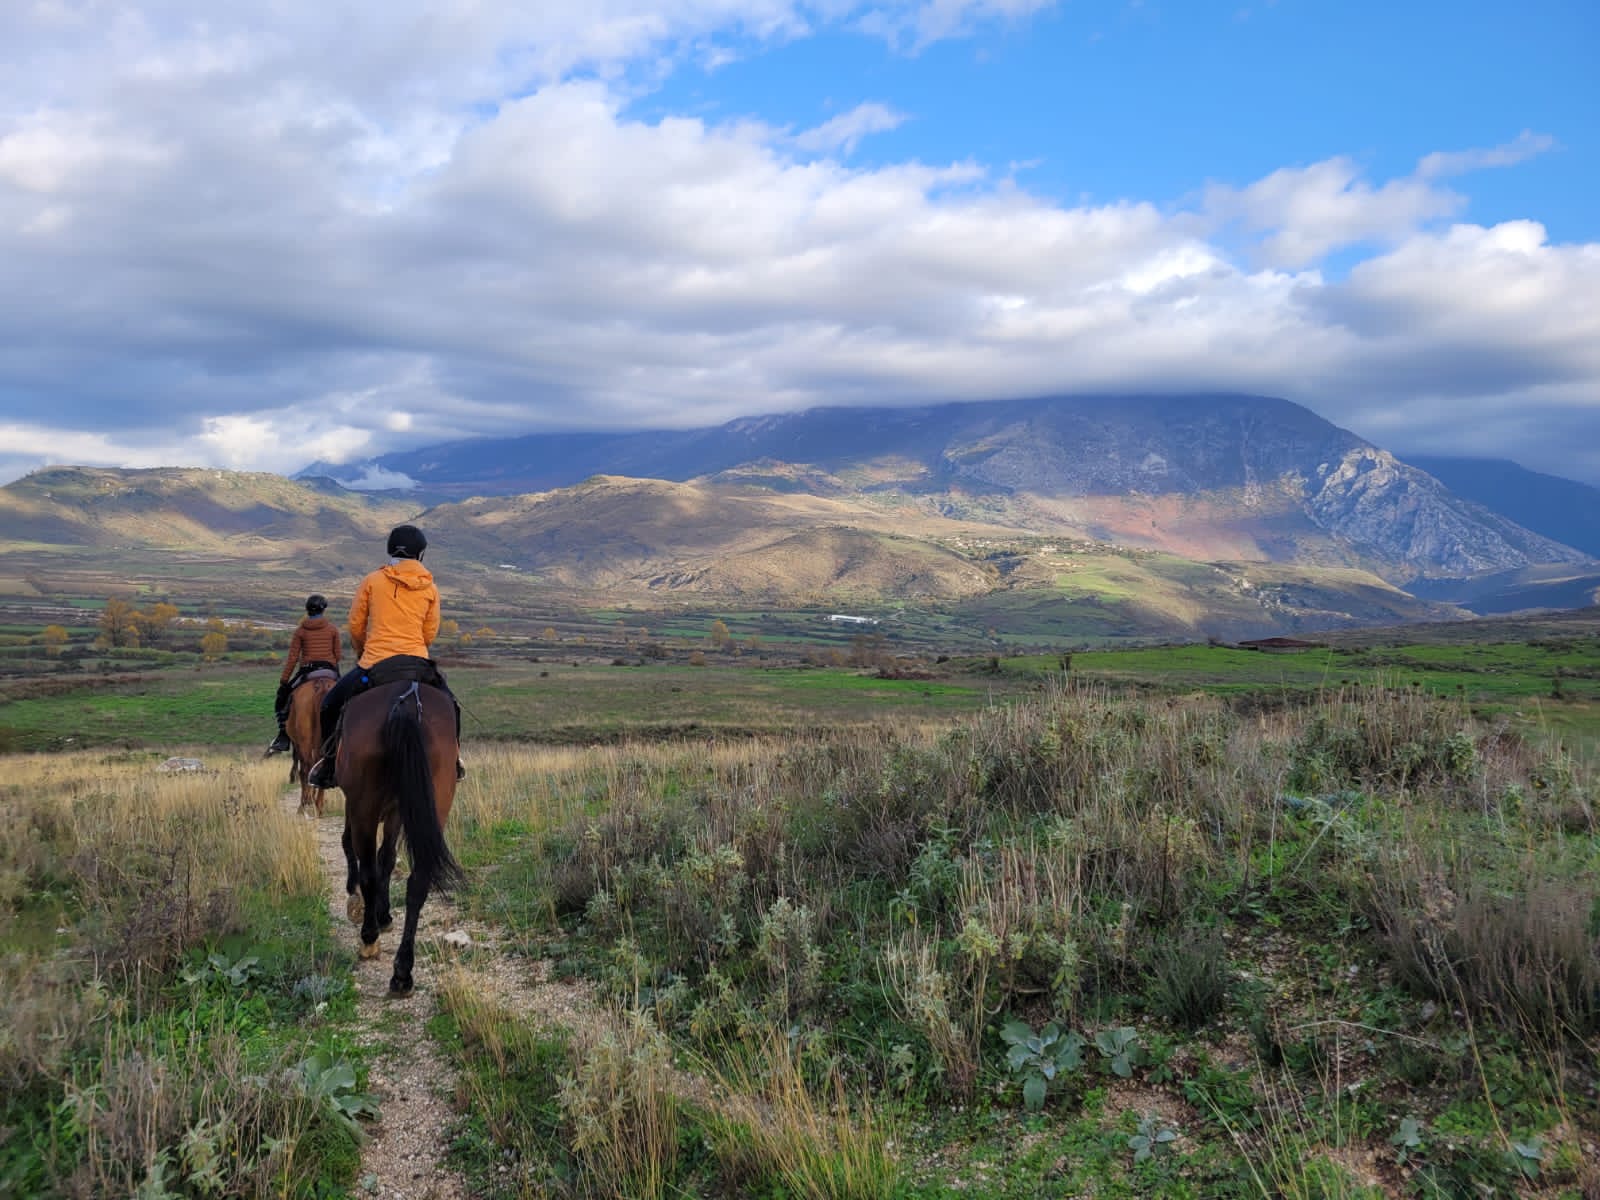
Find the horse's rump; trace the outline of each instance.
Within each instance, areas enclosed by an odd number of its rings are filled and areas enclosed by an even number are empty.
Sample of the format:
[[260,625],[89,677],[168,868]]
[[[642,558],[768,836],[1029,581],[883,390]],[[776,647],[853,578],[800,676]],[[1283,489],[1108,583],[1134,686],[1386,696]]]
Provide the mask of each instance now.
[[[416,681],[377,684],[349,700],[343,715],[337,774],[346,796],[347,814],[362,808],[376,814],[398,806],[404,816],[409,806],[415,816],[432,809],[436,823],[405,824],[406,838],[415,857],[420,852],[429,857],[443,848],[442,833],[435,844],[435,831],[441,831],[454,800],[457,751],[454,702],[448,693]],[[418,845],[419,835],[425,835],[429,846]]]
[[[388,912],[389,879],[395,863],[395,834],[401,832],[413,862],[406,887],[406,917],[390,983],[391,996],[411,993],[415,938],[420,911],[431,889],[447,889],[462,878],[461,869],[446,844],[443,829],[454,796],[456,751],[455,706],[448,693],[413,680],[380,684],[353,696],[344,709],[337,772],[345,797],[345,849],[349,871],[346,891],[359,891],[361,928],[362,957],[374,957],[381,925]],[[381,852],[377,844],[380,830],[385,838]]]
[[284,729],[293,747],[290,780],[302,782],[302,809],[312,802],[314,791],[316,811],[320,814],[320,789],[310,789],[304,777],[319,755],[323,740],[321,709],[323,699],[335,684],[337,677],[333,672],[318,669],[305,675],[291,692]]

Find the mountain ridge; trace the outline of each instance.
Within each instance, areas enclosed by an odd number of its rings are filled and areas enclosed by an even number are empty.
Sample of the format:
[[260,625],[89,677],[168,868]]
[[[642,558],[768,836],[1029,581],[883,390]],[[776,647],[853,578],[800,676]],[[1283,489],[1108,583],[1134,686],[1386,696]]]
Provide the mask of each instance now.
[[[1209,396],[1047,398],[892,409],[829,408],[737,420],[715,428],[668,433],[568,434],[436,446],[356,467],[365,480],[395,480],[407,466],[430,482],[414,492],[352,491],[311,468],[299,478],[198,469],[128,471],[57,467],[0,488],[1,556],[95,546],[144,562],[179,553],[341,581],[370,562],[388,524],[413,519],[428,529],[435,553],[458,589],[513,606],[543,590],[585,605],[947,605],[986,627],[1134,637],[1253,636],[1401,620],[1453,619],[1478,606],[1584,603],[1588,578],[1600,568],[1580,551],[1528,530],[1378,447],[1285,399]],[[531,490],[520,485],[545,477],[569,482]]]
[[[0,578],[60,594],[71,579],[92,579],[93,596],[108,578],[211,581],[205,587],[307,588],[331,595],[350,589],[375,560],[391,522],[414,519],[430,533],[430,565],[448,581],[454,604],[506,613],[548,607],[664,609],[928,607],[975,636],[991,628],[1016,638],[1062,641],[1264,636],[1316,628],[1464,617],[1459,607],[1414,597],[1359,569],[1235,562],[1205,562],[1103,542],[1040,536],[1002,524],[924,513],[898,495],[879,496],[875,504],[731,483],[682,483],[603,476],[550,492],[449,502],[425,510],[357,497],[326,497],[318,488],[274,477],[202,470],[132,471],[63,468],[0,488]],[[196,536],[195,527],[221,511],[220,527]]]
[[1459,496],[1481,504],[1530,529],[1596,557],[1600,557],[1600,487],[1530,469],[1508,459],[1474,457],[1408,456],[1408,462],[1438,479]]
[[[745,418],[698,430],[529,435],[519,438],[450,443],[372,460],[368,465],[413,479],[428,497],[452,499],[568,487],[594,474],[641,476],[679,482],[709,478],[860,500],[893,495],[932,514],[971,516],[1035,533],[1094,538],[1205,558],[1227,556],[1364,568],[1396,584],[1588,559],[1583,552],[1520,526],[1496,511],[1455,495],[1438,480],[1297,404],[1279,398],[1207,394],[1166,396],[1073,396],[891,408],[825,408]],[[327,473],[328,464],[314,464],[301,473]]]

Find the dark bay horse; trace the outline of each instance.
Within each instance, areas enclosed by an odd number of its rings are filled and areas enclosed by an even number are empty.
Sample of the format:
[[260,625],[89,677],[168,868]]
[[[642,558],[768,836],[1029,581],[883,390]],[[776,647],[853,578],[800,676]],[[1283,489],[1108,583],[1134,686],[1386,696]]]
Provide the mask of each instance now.
[[292,744],[291,782],[299,782],[301,791],[299,813],[303,815],[313,812],[318,819],[322,816],[324,804],[324,790],[308,783],[306,776],[319,754],[322,743],[321,712],[322,699],[338,679],[337,672],[319,670],[308,674],[295,688],[291,694],[285,729]]
[[397,855],[398,835],[403,832],[412,862],[406,889],[406,916],[390,983],[391,996],[408,996],[413,986],[414,944],[419,914],[431,889],[445,891],[461,880],[462,872],[444,840],[443,828],[455,796],[457,743],[453,702],[444,692],[416,681],[378,685],[354,697],[345,708],[335,773],[345,796],[345,827],[342,841],[347,863],[348,915],[360,924],[361,958],[377,957],[379,931],[392,925],[389,890]]

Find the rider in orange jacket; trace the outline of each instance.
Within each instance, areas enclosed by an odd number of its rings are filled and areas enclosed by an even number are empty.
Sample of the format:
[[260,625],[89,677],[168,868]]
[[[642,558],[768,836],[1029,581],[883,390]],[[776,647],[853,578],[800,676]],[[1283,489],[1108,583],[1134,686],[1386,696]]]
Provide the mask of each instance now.
[[[390,531],[387,547],[391,562],[367,575],[359,586],[351,608],[347,630],[358,655],[357,666],[341,678],[322,701],[322,728],[326,732],[322,756],[311,770],[308,780],[314,787],[334,786],[333,772],[339,717],[348,700],[371,685],[367,669],[396,655],[425,660],[440,627],[440,597],[431,574],[421,563],[428,542],[423,532],[413,525],[401,525]],[[442,675],[433,667],[432,682],[452,697]],[[457,777],[464,777],[464,767],[458,758]],[[459,745],[460,715],[456,705],[457,735]]]

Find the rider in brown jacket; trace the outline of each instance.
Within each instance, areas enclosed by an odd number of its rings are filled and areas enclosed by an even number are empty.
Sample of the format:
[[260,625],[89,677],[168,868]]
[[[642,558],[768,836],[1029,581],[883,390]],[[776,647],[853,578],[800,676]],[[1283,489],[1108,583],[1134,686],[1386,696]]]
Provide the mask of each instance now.
[[294,631],[276,695],[274,706],[278,724],[277,736],[266,751],[267,756],[289,750],[291,746],[285,729],[291,692],[304,675],[319,666],[331,668],[337,673],[341,657],[341,642],[338,627],[322,615],[328,604],[320,593],[307,597],[305,605],[307,615]]

